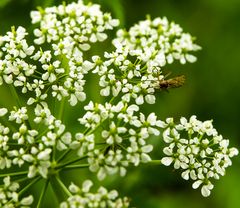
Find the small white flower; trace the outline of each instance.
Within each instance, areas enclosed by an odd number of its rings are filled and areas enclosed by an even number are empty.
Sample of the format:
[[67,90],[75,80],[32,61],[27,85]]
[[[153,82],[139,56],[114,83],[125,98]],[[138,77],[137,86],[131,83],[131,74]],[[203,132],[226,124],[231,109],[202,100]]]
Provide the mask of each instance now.
[[73,194],[72,195],[68,197],[68,199],[60,204],[60,208],[75,207],[77,204],[78,208],[79,206],[83,207],[87,206],[96,207],[102,206],[100,207],[117,207],[121,208],[125,207],[129,207],[129,200],[126,198],[119,198],[118,196],[118,192],[115,190],[108,191],[106,188],[102,187],[102,186],[98,188],[96,192],[91,192],[91,187],[93,186],[93,182],[89,180],[85,180],[82,185],[82,189],[72,183],[69,187],[69,191]]
[[9,111],[5,108],[0,108],[0,117],[1,117],[5,116],[8,112]]
[[27,108],[25,107],[21,107],[23,108],[18,109],[15,107],[14,106],[14,110],[10,112],[9,120],[11,121],[15,120],[16,122],[16,123],[20,124],[24,122],[24,121],[28,119],[27,110]]
[[28,206],[32,204],[33,202],[33,197],[31,194],[30,196],[23,198],[20,202],[20,204],[24,206]]
[[217,131],[213,127],[211,120],[202,122],[197,120],[196,116],[192,116],[189,120],[183,117],[180,120],[180,124],[175,125],[173,119],[167,118],[165,129],[163,133],[163,140],[168,146],[163,149],[163,151],[166,156],[161,159],[162,164],[168,166],[173,163],[174,169],[182,169],[182,178],[186,180],[192,179],[194,181],[192,187],[196,189],[201,186],[201,192],[204,197],[209,196],[213,187],[210,179],[219,179],[220,175],[225,175],[225,169],[232,164],[230,157],[236,156],[234,155],[239,153],[235,148],[229,148],[229,140],[223,139],[221,135],[217,135]]

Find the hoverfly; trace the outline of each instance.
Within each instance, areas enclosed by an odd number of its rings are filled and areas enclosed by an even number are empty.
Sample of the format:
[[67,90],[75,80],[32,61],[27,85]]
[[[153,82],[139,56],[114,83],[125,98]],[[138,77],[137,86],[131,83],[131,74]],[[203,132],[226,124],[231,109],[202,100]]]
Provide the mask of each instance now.
[[185,81],[186,80],[185,75],[181,75],[173,77],[174,78],[166,79],[171,73],[171,72],[168,73],[164,75],[161,74],[161,70],[160,69],[156,67],[157,68],[153,69],[153,74],[156,79],[155,81],[154,88],[157,89],[164,90],[168,91],[171,88],[178,88],[184,85]]
[[173,78],[164,80],[165,79],[159,80],[159,87],[160,89],[167,90],[171,88],[177,88],[183,86],[183,85],[185,82],[185,76],[183,75],[179,75],[181,76],[177,76]]

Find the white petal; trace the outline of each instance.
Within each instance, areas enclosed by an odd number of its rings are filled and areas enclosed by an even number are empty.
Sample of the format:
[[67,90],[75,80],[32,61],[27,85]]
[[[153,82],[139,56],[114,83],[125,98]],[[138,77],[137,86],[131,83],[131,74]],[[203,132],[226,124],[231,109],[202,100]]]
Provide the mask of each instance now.
[[136,98],[136,104],[138,105],[142,105],[144,102],[143,96],[141,94],[140,96]]
[[33,196],[31,195],[27,197],[26,197],[21,200],[20,204],[26,206],[31,205],[33,202]]
[[171,157],[165,157],[161,159],[161,163],[166,166],[168,166],[173,162],[173,158]]
[[142,153],[141,156],[141,160],[143,163],[147,163],[147,162],[151,161],[151,160],[150,156],[144,153]]
[[148,104],[154,104],[156,101],[156,97],[153,95],[148,94],[148,95],[145,96],[145,99]]
[[85,180],[87,181],[84,181],[82,187],[82,191],[86,193],[89,192],[89,191],[93,184],[93,182],[89,180]]
[[192,63],[196,62],[197,58],[194,56],[190,54],[186,54],[186,56],[185,57],[188,62]]
[[78,193],[80,189],[79,189],[78,185],[77,187],[74,183],[71,183],[69,187],[69,191],[72,193]]
[[5,108],[0,108],[0,117],[5,116],[3,115],[7,114],[8,110]]
[[69,102],[71,106],[75,106],[77,103],[77,99],[75,95],[73,94],[71,94],[71,98],[70,96]]
[[202,183],[202,181],[201,180],[197,180],[199,181],[195,181],[192,185],[192,188],[195,189],[197,189]]
[[79,44],[79,47],[84,51],[86,51],[90,49],[90,45],[86,43],[84,44]]
[[152,151],[153,150],[153,146],[151,145],[147,145],[143,147],[142,146],[141,150],[146,153],[148,153]]
[[188,180],[189,180],[189,170],[185,170],[187,171],[184,171],[181,175],[183,179]]
[[201,194],[205,197],[207,197],[211,194],[210,190],[209,190],[207,185],[203,185],[205,186],[202,186],[201,190]]

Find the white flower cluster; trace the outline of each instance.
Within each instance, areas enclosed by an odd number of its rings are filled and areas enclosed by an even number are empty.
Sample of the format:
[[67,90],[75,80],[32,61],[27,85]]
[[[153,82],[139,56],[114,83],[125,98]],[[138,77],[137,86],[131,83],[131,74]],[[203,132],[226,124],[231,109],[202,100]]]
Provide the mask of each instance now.
[[101,62],[93,72],[97,73],[101,76],[99,84],[102,88],[101,95],[106,96],[112,95],[116,97],[119,93],[123,94],[122,99],[128,103],[132,97],[138,105],[143,104],[145,99],[147,103],[151,104],[155,103],[155,98],[154,93],[156,88],[159,88],[159,80],[163,79],[164,77],[162,68],[166,65],[174,62],[174,60],[180,60],[181,65],[187,62],[191,63],[196,61],[196,57],[189,53],[199,50],[201,48],[193,42],[194,38],[189,34],[183,32],[180,26],[172,22],[171,23],[165,18],[157,18],[153,20],[149,19],[140,22],[132,27],[127,31],[123,29],[118,30],[117,34],[117,38],[113,40],[113,45],[115,46],[116,50],[110,53],[105,52],[105,60]]
[[152,160],[148,154],[152,151],[153,147],[148,141],[149,135],[154,135],[158,136],[160,132],[158,130],[163,124],[163,122],[159,121],[154,113],[149,114],[147,117],[141,113],[137,114],[139,107],[134,104],[129,106],[122,101],[115,105],[106,102],[105,105],[91,102],[85,107],[86,113],[82,118],[79,118],[80,123],[87,128],[87,133],[84,134],[80,133],[76,134],[76,139],[72,144],[72,148],[78,148],[78,152],[79,156],[88,155],[88,162],[90,166],[90,170],[97,173],[98,178],[101,180],[105,178],[107,174],[112,174],[119,172],[122,177],[126,174],[126,167],[130,164],[137,166],[141,163],[146,163]]
[[34,35],[38,38],[34,39],[36,44],[42,44],[46,41],[49,43],[58,42],[52,46],[55,51],[55,55],[64,54],[70,55],[73,49],[77,48],[81,51],[85,51],[90,49],[90,43],[94,43],[98,41],[103,41],[108,38],[104,30],[110,30],[119,25],[119,21],[115,19],[112,19],[111,15],[107,13],[103,13],[100,9],[100,5],[92,4],[84,5],[83,1],[80,0],[76,3],[74,2],[67,5],[60,5],[56,7],[51,7],[44,9],[39,9],[39,11],[31,11],[32,24],[39,23],[40,27],[34,30]]
[[163,165],[170,166],[168,165],[173,164],[175,169],[181,169],[182,173],[181,175],[183,179],[188,180],[190,179],[194,181],[192,187],[195,189],[201,186],[201,194],[206,197],[210,195],[211,191],[214,187],[211,181],[213,179],[218,179],[225,174],[225,170],[227,167],[232,165],[231,158],[239,153],[236,148],[229,148],[229,140],[225,139],[217,133],[216,129],[213,128],[212,121],[210,120],[202,122],[197,120],[196,116],[192,116],[189,121],[183,117],[180,120],[180,124],[175,124],[172,118],[168,118],[165,123],[166,127],[163,133],[163,140],[168,146],[162,150],[167,157],[163,157],[161,161]]
[[[38,51],[33,57],[34,60],[39,60],[45,73],[42,74],[42,81],[48,80],[52,85],[52,96],[60,100],[64,97],[69,97],[69,102],[72,106],[76,105],[78,101],[83,101],[87,98],[84,92],[84,87],[85,83],[84,76],[88,71],[94,67],[94,64],[88,61],[83,59],[83,51],[86,51],[90,49],[91,45],[98,41],[103,42],[107,37],[106,30],[111,30],[119,24],[118,20],[112,18],[110,14],[101,12],[99,5],[95,4],[84,5],[83,1],[79,0],[77,3],[73,3],[66,5],[60,5],[57,7],[51,7],[31,12],[32,23],[39,23],[39,28],[34,29],[34,35],[38,38],[34,39],[36,44],[42,44],[47,41],[51,46],[53,54],[49,51]],[[50,61],[53,55],[59,59],[51,63]]]
[[60,208],[70,208],[74,207],[79,208],[86,208],[84,207],[93,208],[104,208],[108,207],[115,208],[125,208],[129,207],[129,201],[126,197],[122,198],[118,198],[118,192],[115,190],[108,191],[106,188],[102,187],[99,188],[96,193],[89,192],[93,184],[91,180],[87,180],[82,183],[82,188],[80,188],[76,185],[72,183],[69,187],[69,189],[72,194],[66,201],[60,204]]
[[141,21],[137,24],[130,28],[128,32],[121,28],[117,33],[117,38],[113,40],[113,43],[116,48],[120,48],[125,47],[129,48],[131,54],[135,56],[140,60],[146,62],[148,67],[154,66],[158,67],[162,67],[167,64],[171,64],[175,60],[180,60],[180,63],[184,64],[187,62],[195,62],[197,58],[189,54],[200,49],[200,47],[193,42],[194,38],[188,33],[184,33],[181,27],[173,22],[169,22],[166,17],[162,18],[156,18],[152,20],[148,17],[147,20]]
[[[0,155],[0,169],[6,169],[12,167],[12,165],[18,165],[20,168],[24,165],[28,165],[28,177],[32,178],[39,173],[42,177],[47,178],[48,174],[49,168],[51,168],[51,158],[53,147],[60,151],[68,149],[72,138],[71,133],[65,131],[65,127],[60,120],[58,120],[50,114],[50,110],[48,108],[45,103],[45,106],[37,105],[35,109],[35,116],[34,121],[30,123],[28,116],[27,108],[25,107],[18,109],[15,107],[13,111],[11,111],[9,116],[6,120],[8,119],[14,127],[12,131],[7,127],[0,123],[0,148],[1,146]],[[0,108],[0,117],[7,117],[8,110],[4,108]],[[39,127],[43,128],[41,132],[31,127],[34,124]]]
[[0,36],[0,86],[4,83],[11,84],[22,89],[22,94],[32,90],[35,94],[27,104],[32,104],[46,99],[48,93],[60,100],[64,97],[68,98],[69,103],[73,106],[87,98],[84,90],[85,81],[84,76],[96,65],[88,61],[83,58],[83,51],[89,50],[91,45],[99,41],[104,41],[107,37],[106,31],[111,30],[119,24],[117,19],[112,19],[110,14],[101,12],[99,5],[95,4],[84,5],[82,1],[80,0],[76,3],[72,3],[67,5],[61,5],[57,7],[51,7],[44,9],[40,9],[31,13],[32,23],[39,23],[39,28],[34,29],[34,34],[37,38],[33,41],[37,44],[42,44],[46,42],[50,45],[49,50],[44,51],[41,47],[34,53],[35,48],[27,44],[26,36],[27,34],[26,29],[20,26],[15,30],[14,26],[11,31],[4,36]]
[[0,86],[5,82],[7,84],[12,84],[16,87],[22,87],[22,92],[25,93],[32,88],[30,83],[28,81],[29,77],[35,73],[36,66],[28,63],[24,60],[28,58],[34,53],[34,46],[29,46],[25,38],[27,34],[26,29],[20,26],[15,31],[15,27],[12,27],[12,30],[8,32],[5,36],[0,36],[0,41],[1,45],[0,50],[1,57],[0,62]]
[[[23,192],[17,192],[19,184],[15,182],[11,183],[7,174],[17,178],[19,183],[27,178],[37,178],[30,185],[43,178],[47,180],[39,199],[39,207],[50,180],[55,179],[68,196],[67,200],[61,203],[60,208],[85,207],[103,207],[124,208],[129,206],[128,198],[118,198],[118,193],[114,190],[109,192],[101,186],[96,193],[89,192],[93,182],[86,180],[80,188],[72,183],[68,191],[57,175],[61,170],[65,171],[77,168],[88,168],[97,175],[98,179],[102,180],[108,175],[119,173],[122,177],[126,174],[128,166],[152,162],[150,155],[153,147],[148,139],[152,136],[159,136],[161,130],[165,129],[163,133],[163,139],[168,146],[163,149],[166,156],[161,159],[161,163],[168,166],[173,163],[175,169],[182,169],[182,177],[187,180],[193,179],[193,189],[201,186],[202,196],[208,196],[213,187],[211,179],[216,179],[225,174],[225,169],[231,165],[231,158],[239,153],[237,149],[228,147],[229,141],[222,138],[213,127],[211,121],[200,122],[194,116],[188,121],[183,117],[179,124],[175,124],[171,118],[164,122],[159,120],[155,114],[144,115],[140,110],[139,106],[145,102],[151,104],[155,103],[155,91],[160,88],[160,81],[165,79],[164,65],[171,64],[177,59],[182,64],[197,61],[191,53],[200,49],[190,34],[184,33],[181,27],[175,23],[171,23],[165,18],[147,19],[136,24],[127,31],[122,29],[118,30],[117,37],[113,40],[114,52],[104,52],[104,58],[94,54],[88,61],[86,51],[90,49],[91,45],[107,39],[107,31],[112,29],[118,25],[118,20],[112,18],[110,14],[101,12],[99,5],[93,4],[84,5],[83,1],[79,0],[77,3],[65,4],[31,12],[32,23],[38,25],[34,31],[36,48],[29,44],[26,39],[28,34],[23,27],[14,28],[5,35],[0,37],[0,86],[6,84],[11,87],[11,94],[16,98],[18,106],[10,110],[0,107],[0,168],[4,173],[0,177],[4,179],[0,189],[0,207],[7,208],[21,207],[26,208],[32,204],[33,196],[26,197],[19,201],[19,197]],[[72,107],[87,99],[84,90],[86,75],[90,72],[99,75],[100,95],[105,96],[114,96],[109,102],[101,103],[90,102],[84,107],[85,113],[79,120],[81,126],[77,130],[68,126],[73,132],[69,132],[61,120],[66,98]],[[19,88],[26,96],[20,98],[15,88]],[[62,102],[59,107],[52,105],[54,99]],[[9,172],[15,168],[16,172]],[[24,192],[31,186],[27,186]]]
[[3,208],[17,208],[15,207],[22,208],[30,208],[30,206],[33,202],[33,196],[31,195],[27,197],[25,197],[20,200],[19,199],[19,195],[17,192],[17,191],[19,188],[19,184],[15,182],[11,182],[10,179],[9,175],[8,177],[3,178],[3,183],[4,183],[2,187],[0,187],[0,207]]

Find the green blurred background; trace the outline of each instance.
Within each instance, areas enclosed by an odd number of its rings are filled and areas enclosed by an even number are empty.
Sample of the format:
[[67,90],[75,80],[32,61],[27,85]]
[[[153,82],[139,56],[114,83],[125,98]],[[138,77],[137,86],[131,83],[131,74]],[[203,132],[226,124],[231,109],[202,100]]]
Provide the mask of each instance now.
[[[173,116],[177,118],[184,116],[188,117],[194,114],[201,120],[214,119],[214,124],[220,133],[230,140],[231,144],[240,147],[240,58],[240,0],[202,0],[200,1],[180,0],[96,0],[92,2],[101,4],[104,11],[108,11],[121,20],[121,26],[127,28],[140,20],[144,19],[147,13],[154,17],[165,16],[174,21],[182,26],[185,32],[188,32],[197,37],[197,43],[204,49],[197,53],[198,61],[193,64],[182,65],[178,64],[169,67],[169,70],[177,74],[185,74],[187,78],[186,84],[180,89],[173,90],[168,93],[163,92],[159,94],[157,102],[154,106],[154,110],[162,120],[169,116]],[[239,157],[233,160],[233,166],[227,170],[227,175],[214,183],[215,187],[210,198],[203,198],[200,193],[200,190],[192,190],[190,182],[183,181],[178,173],[171,168],[161,167],[143,167],[130,170],[126,177],[116,180],[113,178],[106,182],[110,188],[117,188],[123,194],[132,197],[132,206],[144,208],[172,208],[176,207],[181,208],[203,208],[207,207],[220,208],[240,208],[240,160]],[[11,25],[22,25],[26,27],[31,27],[30,22],[29,12],[39,5],[44,7],[58,4],[62,1],[56,0],[0,0],[0,34],[2,35],[9,30]],[[0,103],[6,106],[12,105],[10,97],[6,89],[0,88]],[[149,112],[153,110],[153,106],[143,106],[145,112]],[[46,201],[46,207],[53,207],[54,205]],[[161,154],[156,149],[155,155],[156,157]],[[71,177],[78,179],[77,175],[73,173]]]

